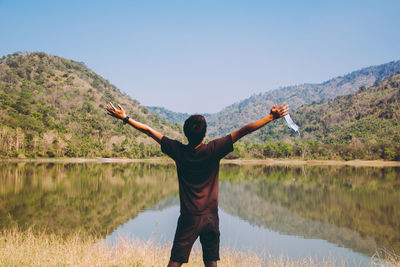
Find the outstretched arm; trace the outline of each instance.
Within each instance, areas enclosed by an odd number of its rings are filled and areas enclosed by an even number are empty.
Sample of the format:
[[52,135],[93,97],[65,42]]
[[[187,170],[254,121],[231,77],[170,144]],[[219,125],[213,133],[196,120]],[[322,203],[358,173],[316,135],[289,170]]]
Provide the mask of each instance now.
[[[144,133],[152,138],[157,142],[160,144],[162,139],[163,135],[153,129],[147,125],[134,120],[130,117],[127,121],[127,123],[136,129]],[[118,104],[119,109],[116,109],[112,103],[110,101],[110,103],[106,105],[106,110],[108,111],[108,115],[123,120],[128,117],[127,116],[123,108]]]
[[257,130],[273,120],[280,118],[288,114],[289,106],[284,102],[281,106],[277,108],[277,104],[274,105],[271,109],[270,114],[263,118],[257,121],[248,124],[244,126],[238,130],[232,133],[231,134],[232,139],[233,143],[234,143],[244,136]]

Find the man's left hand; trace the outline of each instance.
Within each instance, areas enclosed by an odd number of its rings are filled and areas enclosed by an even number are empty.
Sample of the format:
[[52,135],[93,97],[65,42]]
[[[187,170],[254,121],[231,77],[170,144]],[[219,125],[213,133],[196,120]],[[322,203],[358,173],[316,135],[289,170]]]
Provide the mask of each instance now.
[[120,119],[124,120],[122,119],[126,118],[126,114],[123,108],[118,104],[116,105],[120,108],[118,109],[116,109],[114,105],[110,102],[110,103],[106,105],[106,109],[108,112],[107,114],[111,116]]

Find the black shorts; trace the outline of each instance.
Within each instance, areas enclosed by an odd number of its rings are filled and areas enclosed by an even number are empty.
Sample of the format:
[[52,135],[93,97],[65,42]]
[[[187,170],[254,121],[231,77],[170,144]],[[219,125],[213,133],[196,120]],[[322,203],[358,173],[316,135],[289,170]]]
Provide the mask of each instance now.
[[183,215],[181,214],[178,220],[177,227],[172,248],[170,260],[179,263],[187,263],[193,245],[196,239],[200,236],[200,240],[202,247],[204,261],[215,261],[219,260],[219,245],[220,241],[219,222],[219,218],[217,213],[210,213],[212,214],[198,215]]

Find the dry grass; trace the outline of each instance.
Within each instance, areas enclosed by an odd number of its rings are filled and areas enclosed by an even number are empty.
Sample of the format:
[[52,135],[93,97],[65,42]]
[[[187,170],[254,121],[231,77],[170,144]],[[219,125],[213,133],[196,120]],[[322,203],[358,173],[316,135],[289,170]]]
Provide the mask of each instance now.
[[[0,266],[142,266],[146,267],[153,266],[166,266],[169,258],[170,248],[170,244],[166,245],[161,245],[151,242],[145,242],[137,240],[129,240],[119,239],[113,246],[109,243],[97,240],[93,237],[85,235],[78,234],[65,238],[52,234],[46,234],[45,232],[21,231],[17,229],[5,230],[0,232]],[[277,257],[262,255],[258,255],[250,251],[245,252],[226,249],[222,249],[221,254],[221,260],[218,265],[221,266],[269,266],[345,266],[344,262],[339,264],[334,260],[325,260],[321,262],[316,262],[312,258],[298,259],[292,259],[283,256]],[[202,260],[200,248],[198,248],[191,252],[190,263],[183,266],[204,266]],[[393,254],[389,259],[395,262],[400,266],[399,257]],[[393,266],[391,263],[372,263],[377,266]]]

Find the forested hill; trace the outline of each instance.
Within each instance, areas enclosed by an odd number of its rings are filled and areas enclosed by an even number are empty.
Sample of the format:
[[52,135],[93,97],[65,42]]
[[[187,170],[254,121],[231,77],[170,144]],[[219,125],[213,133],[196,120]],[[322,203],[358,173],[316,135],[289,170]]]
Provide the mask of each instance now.
[[143,134],[127,126],[123,126],[122,122],[106,115],[105,104],[110,101],[121,104],[126,110],[128,114],[144,122],[151,123],[152,127],[170,136],[175,137],[181,136],[179,127],[168,122],[151,113],[137,101],[124,94],[113,85],[89,69],[82,63],[39,52],[37,53],[17,53],[0,58],[0,157],[94,157],[98,156],[107,157],[114,156],[137,157],[147,157],[161,155],[160,147]]
[[265,114],[268,114],[272,105],[276,103],[281,103],[285,101],[289,104],[292,111],[304,104],[310,104],[332,99],[338,96],[351,94],[357,92],[362,85],[367,88],[387,78],[396,73],[400,70],[400,60],[376,66],[367,67],[343,76],[337,77],[320,84],[306,84],[281,88],[256,95],[227,107],[217,113],[207,117],[209,127],[208,134],[211,137],[222,136],[236,129],[244,124],[260,118]]

